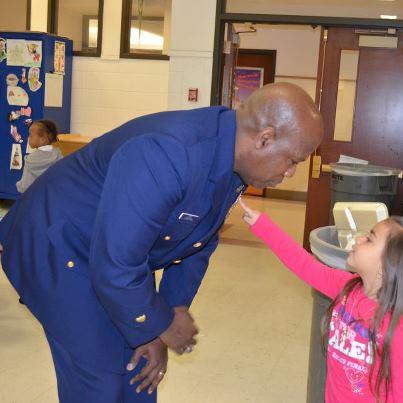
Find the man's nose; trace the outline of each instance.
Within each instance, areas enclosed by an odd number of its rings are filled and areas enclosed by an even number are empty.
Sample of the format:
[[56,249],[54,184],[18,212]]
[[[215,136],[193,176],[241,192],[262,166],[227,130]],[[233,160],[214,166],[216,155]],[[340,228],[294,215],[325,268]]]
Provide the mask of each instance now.
[[285,171],[284,175],[285,177],[289,177],[289,178],[293,176],[294,176],[294,175],[296,171],[296,164],[293,164],[292,166]]

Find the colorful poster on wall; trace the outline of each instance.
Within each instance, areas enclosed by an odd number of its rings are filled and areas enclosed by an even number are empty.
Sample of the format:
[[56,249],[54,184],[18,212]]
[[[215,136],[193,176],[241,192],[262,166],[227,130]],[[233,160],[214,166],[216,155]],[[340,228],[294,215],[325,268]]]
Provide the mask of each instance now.
[[15,39],[7,39],[7,44],[6,42],[7,50],[7,65],[10,66],[24,66],[24,62],[25,62],[24,58],[26,46],[25,44],[25,40]]
[[19,144],[13,144],[12,147],[10,159],[10,170],[14,169],[15,170],[21,170],[22,168],[22,154],[21,145]]
[[42,84],[39,80],[40,78],[40,68],[36,67],[32,67],[29,69],[28,76],[28,81],[29,87],[32,92],[36,92],[37,90],[41,88]]
[[28,40],[24,42],[26,43],[24,58],[24,66],[27,67],[41,67],[42,55],[42,41],[36,41]]
[[14,106],[27,106],[29,101],[29,97],[27,93],[22,87],[14,86],[8,86],[7,89],[7,100],[9,105]]
[[10,128],[10,133],[13,138],[15,142],[20,143],[24,142],[23,141],[22,135],[19,133],[17,127],[13,125],[11,125]]
[[237,109],[244,100],[253,92],[259,88],[263,86],[264,68],[252,67],[235,67],[235,87],[233,104],[233,108]]
[[6,60],[7,55],[6,46],[6,40],[4,38],[0,38],[0,64],[5,58]]
[[6,82],[8,86],[17,86],[19,81],[18,77],[14,74],[11,73],[6,76]]
[[65,74],[65,43],[60,41],[55,41],[54,56],[54,73],[59,74]]

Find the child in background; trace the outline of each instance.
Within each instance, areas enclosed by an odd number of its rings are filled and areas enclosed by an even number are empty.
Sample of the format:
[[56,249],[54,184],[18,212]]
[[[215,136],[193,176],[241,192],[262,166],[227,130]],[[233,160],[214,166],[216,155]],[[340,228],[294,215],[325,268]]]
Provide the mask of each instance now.
[[323,339],[327,345],[327,373],[325,397],[326,403],[372,402],[403,403],[403,217],[391,217],[377,224],[367,237],[358,237],[355,246],[348,256],[347,265],[351,272],[332,269],[318,261],[271,221],[267,215],[251,209],[242,201],[239,202],[245,212],[243,216],[244,221],[251,226],[251,231],[265,242],[286,266],[305,282],[333,300],[323,319],[322,328]]
[[28,141],[30,147],[35,149],[32,153],[25,156],[25,163],[21,180],[16,183],[17,190],[22,194],[35,180],[38,177],[57,161],[61,159],[62,157],[60,150],[52,145],[57,139],[58,130],[54,122],[49,120],[39,120],[33,122],[30,127]]

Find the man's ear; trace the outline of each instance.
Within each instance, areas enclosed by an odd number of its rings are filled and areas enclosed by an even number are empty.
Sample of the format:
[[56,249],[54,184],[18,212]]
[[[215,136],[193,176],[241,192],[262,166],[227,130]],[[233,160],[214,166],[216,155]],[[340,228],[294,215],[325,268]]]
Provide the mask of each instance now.
[[255,145],[256,149],[260,149],[271,146],[272,144],[275,140],[276,135],[275,134],[275,130],[272,126],[268,126],[259,131],[256,137]]

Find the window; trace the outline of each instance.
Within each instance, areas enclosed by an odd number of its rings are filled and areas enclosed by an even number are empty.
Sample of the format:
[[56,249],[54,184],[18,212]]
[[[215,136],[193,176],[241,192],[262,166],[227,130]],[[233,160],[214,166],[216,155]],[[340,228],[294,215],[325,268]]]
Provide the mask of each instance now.
[[91,56],[100,56],[101,51],[102,33],[103,0],[52,0],[51,5],[51,23],[50,32],[73,39],[73,53],[76,55]]
[[7,5],[3,4],[0,10],[0,31],[24,31],[30,29],[30,12],[31,0],[14,0],[12,1],[7,1]]
[[169,41],[171,6],[171,0],[123,0],[122,17],[121,57],[127,57],[168,59],[167,52]]

